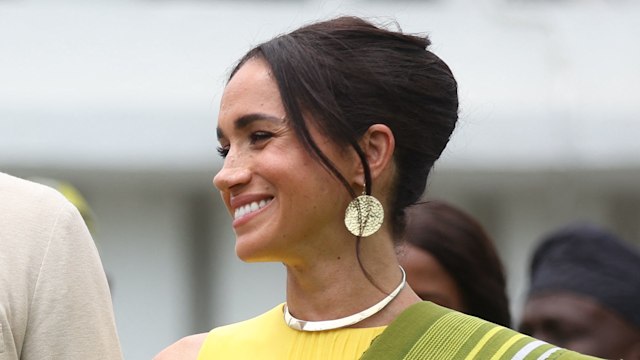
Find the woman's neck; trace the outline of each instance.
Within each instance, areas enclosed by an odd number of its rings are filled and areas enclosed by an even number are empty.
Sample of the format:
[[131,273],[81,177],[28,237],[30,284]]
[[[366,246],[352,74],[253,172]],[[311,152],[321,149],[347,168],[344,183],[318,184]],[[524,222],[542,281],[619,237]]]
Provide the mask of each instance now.
[[[354,243],[352,251],[339,256],[319,259],[310,259],[292,266],[287,265],[287,302],[290,313],[298,319],[314,321],[337,319],[357,313],[379,302],[395,289],[401,281],[402,277],[391,240],[385,239],[384,233],[360,240],[360,258],[364,267],[372,280],[368,279],[357,260]],[[390,323],[403,309],[420,300],[407,285],[392,302],[377,314],[352,326],[361,327],[381,326]]]

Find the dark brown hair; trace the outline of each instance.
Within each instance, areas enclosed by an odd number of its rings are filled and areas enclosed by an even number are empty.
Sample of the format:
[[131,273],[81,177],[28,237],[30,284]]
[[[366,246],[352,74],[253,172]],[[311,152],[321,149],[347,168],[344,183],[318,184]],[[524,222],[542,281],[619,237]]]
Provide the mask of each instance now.
[[457,84],[448,66],[438,57],[426,49],[431,44],[428,38],[384,29],[357,17],[342,17],[308,25],[256,46],[241,59],[232,72],[230,78],[248,60],[257,57],[264,59],[270,66],[284,105],[288,120],[298,136],[312,154],[343,183],[352,196],[356,195],[350,185],[312,139],[302,112],[312,114],[306,121],[312,121],[321,132],[341,146],[352,146],[360,157],[364,168],[367,194],[371,193],[372,185],[368,163],[358,141],[370,126],[377,123],[385,124],[391,129],[396,140],[394,156],[397,170],[394,193],[391,198],[391,227],[398,238],[404,227],[404,209],[418,200],[424,191],[428,174],[445,147],[456,124],[458,107]]
[[508,298],[506,294],[506,281],[502,264],[498,256],[493,243],[480,223],[464,211],[442,201],[430,201],[411,206],[407,212],[407,225],[404,240],[434,256],[442,266],[454,279],[462,294],[466,313],[507,327],[511,326]]

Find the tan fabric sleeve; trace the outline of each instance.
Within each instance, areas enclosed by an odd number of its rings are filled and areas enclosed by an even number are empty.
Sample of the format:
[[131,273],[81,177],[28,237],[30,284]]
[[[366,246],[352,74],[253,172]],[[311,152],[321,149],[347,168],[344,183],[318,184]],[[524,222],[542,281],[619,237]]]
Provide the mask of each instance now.
[[0,173],[0,328],[0,340],[4,343],[0,347],[0,360],[63,360],[90,359],[121,360],[122,356],[116,330],[110,294],[105,274],[95,245],[77,209],[60,194],[47,187]]

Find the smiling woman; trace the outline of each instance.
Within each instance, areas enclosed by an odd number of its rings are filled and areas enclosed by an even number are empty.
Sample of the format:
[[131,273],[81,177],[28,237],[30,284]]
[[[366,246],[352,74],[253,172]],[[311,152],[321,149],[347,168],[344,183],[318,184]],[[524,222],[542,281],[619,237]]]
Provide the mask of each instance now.
[[[250,59],[234,74],[226,88],[221,103],[218,130],[221,154],[225,157],[224,166],[214,178],[214,184],[220,190],[225,204],[234,217],[233,225],[236,235],[236,251],[239,257],[246,261],[279,261],[292,265],[302,261],[302,257],[317,256],[317,248],[321,243],[339,236],[332,225],[336,216],[349,200],[349,192],[334,192],[339,185],[333,176],[322,167],[305,148],[289,124],[277,87],[267,63],[261,59]],[[336,148],[311,127],[314,136],[334,161],[344,160],[343,168],[354,161],[346,156],[340,156]],[[310,224],[301,219],[315,219]]]
[[395,242],[405,230],[404,209],[420,199],[432,166],[444,150],[457,121],[458,102],[456,81],[445,63],[426,48],[431,44],[427,38],[381,28],[356,17],[344,17],[309,25],[266,42],[249,51],[233,70],[221,101],[217,132],[225,165],[213,179],[233,220],[237,254],[242,260],[283,262],[287,273],[286,302],[253,319],[213,329],[210,333],[185,337],[159,354],[156,359],[412,359],[505,358],[533,356],[542,359],[577,359],[582,357],[490,323],[422,301],[406,283],[406,277],[396,258]]

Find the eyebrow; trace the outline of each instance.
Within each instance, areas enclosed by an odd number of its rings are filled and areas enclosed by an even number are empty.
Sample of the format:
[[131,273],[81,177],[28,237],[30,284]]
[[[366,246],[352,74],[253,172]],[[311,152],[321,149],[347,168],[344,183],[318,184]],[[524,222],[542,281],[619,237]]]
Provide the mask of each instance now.
[[[257,121],[262,121],[264,120],[272,122],[281,122],[285,119],[271,115],[262,113],[251,113],[240,117],[235,120],[234,125],[235,130],[241,130],[247,127],[251,124]],[[218,139],[224,138],[224,134],[221,128],[217,126],[216,131]]]

